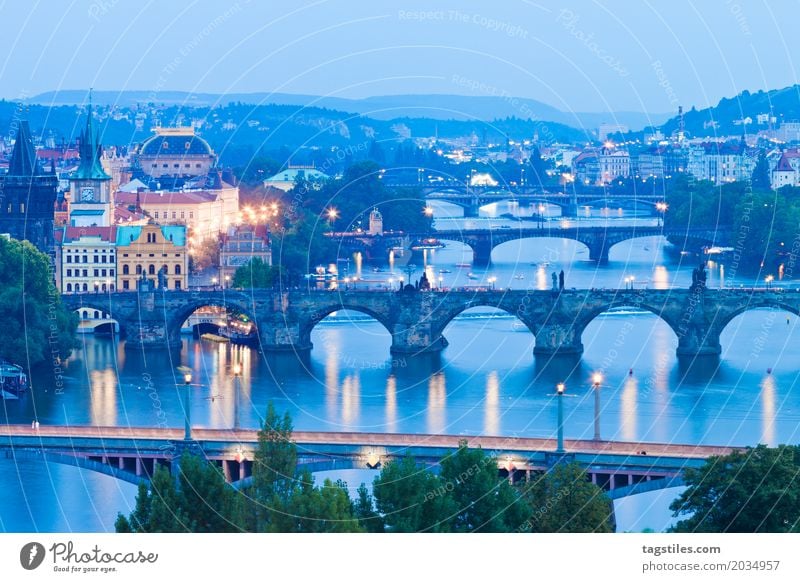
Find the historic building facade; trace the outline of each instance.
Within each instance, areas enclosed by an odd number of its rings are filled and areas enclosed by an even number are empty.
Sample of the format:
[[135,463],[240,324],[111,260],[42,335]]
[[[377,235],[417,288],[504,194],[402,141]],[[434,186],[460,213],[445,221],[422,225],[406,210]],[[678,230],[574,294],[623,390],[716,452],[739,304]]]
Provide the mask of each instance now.
[[141,280],[149,280],[159,289],[179,290],[188,288],[188,263],[186,227],[182,225],[160,225],[152,223],[142,226],[116,226],[117,290],[122,291],[135,291]]

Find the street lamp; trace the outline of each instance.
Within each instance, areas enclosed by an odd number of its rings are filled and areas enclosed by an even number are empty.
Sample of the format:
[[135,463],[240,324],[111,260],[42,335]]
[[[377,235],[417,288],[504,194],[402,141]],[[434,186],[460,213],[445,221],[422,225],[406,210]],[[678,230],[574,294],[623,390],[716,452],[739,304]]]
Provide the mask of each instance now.
[[332,228],[334,222],[338,217],[338,211],[334,208],[329,208],[327,212],[328,220],[329,220],[329,224]]
[[225,287],[228,288],[229,288],[231,279],[230,275],[225,275]]
[[192,375],[189,371],[184,374],[184,382],[185,388],[184,403],[185,429],[184,440],[188,441],[192,440],[191,431],[191,389]]
[[429,206],[425,206],[423,210],[424,215],[429,218],[433,216],[434,212],[433,208]]
[[544,204],[539,204],[538,208],[539,214],[539,228],[543,228],[544,220],[545,219],[544,214],[546,208]]
[[442,289],[443,285],[443,277],[441,274],[438,278],[438,285],[440,290]]
[[656,203],[656,209],[658,213],[658,224],[660,227],[663,223],[663,218],[665,213],[668,208],[668,206],[664,201],[660,201]]
[[773,275],[770,275],[766,276],[765,280],[767,288],[771,288],[772,285],[771,285],[774,280],[774,276]]
[[556,453],[562,454],[565,453],[563,431],[563,396],[566,388],[564,382],[557,384],[558,414],[557,444]]
[[218,283],[218,279],[216,276],[211,279],[214,290],[216,290],[216,288]]
[[97,281],[94,281],[94,289],[95,293],[98,293],[99,285],[101,284]]
[[594,392],[594,440],[597,441],[601,440],[600,433],[600,390],[603,379],[602,373],[595,372],[592,377]]
[[242,370],[241,366],[237,361],[233,367],[235,396],[234,425],[234,430],[238,430],[239,426],[239,414],[240,400],[241,382],[240,377]]
[[488,278],[488,282],[491,284],[492,288],[492,290],[495,290],[495,285],[497,278],[496,276],[492,276]]

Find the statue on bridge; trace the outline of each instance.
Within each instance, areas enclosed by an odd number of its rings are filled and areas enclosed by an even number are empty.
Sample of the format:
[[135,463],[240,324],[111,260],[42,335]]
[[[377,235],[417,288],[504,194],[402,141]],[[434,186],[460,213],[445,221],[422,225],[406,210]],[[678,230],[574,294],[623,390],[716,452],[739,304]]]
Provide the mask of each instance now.
[[558,276],[556,272],[552,272],[551,276],[552,282],[552,291],[558,291]]
[[165,266],[157,272],[158,284],[158,288],[163,291],[167,290],[168,286],[166,271],[167,267]]
[[565,287],[565,274],[563,270],[564,269],[562,269],[559,274],[559,291],[563,291]]
[[702,291],[705,289],[707,276],[706,271],[705,265],[706,264],[702,263],[692,270],[692,284],[690,288],[691,291]]

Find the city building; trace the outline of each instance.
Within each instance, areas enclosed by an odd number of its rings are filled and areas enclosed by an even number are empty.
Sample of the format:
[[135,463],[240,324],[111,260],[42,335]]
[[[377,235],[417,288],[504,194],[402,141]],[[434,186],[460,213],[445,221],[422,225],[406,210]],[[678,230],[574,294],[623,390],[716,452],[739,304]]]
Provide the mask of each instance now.
[[771,172],[771,186],[776,189],[785,186],[796,186],[800,185],[800,152],[797,150],[785,150],[780,156]]
[[116,227],[117,287],[119,291],[138,290],[139,280],[146,279],[158,288],[176,290],[187,289],[188,256],[187,251],[186,227],[182,225],[161,225],[150,223],[142,226],[125,225]]
[[290,163],[286,169],[265,180],[263,183],[265,187],[270,187],[277,188],[284,191],[288,191],[292,189],[298,181],[306,181],[312,183],[312,185],[319,185],[323,182],[328,180],[329,176],[318,170],[314,166],[304,165],[291,165]]
[[371,212],[369,216],[369,234],[374,235],[383,235],[383,220],[382,215],[376,206]]
[[62,294],[83,293],[102,293],[116,291],[116,261],[115,254],[116,228],[112,226],[103,226],[81,227],[66,226],[56,230],[56,286]]
[[135,156],[135,162],[139,169],[147,175],[154,178],[185,176],[202,176],[208,174],[216,161],[216,156],[208,143],[203,139],[196,135],[193,127],[183,127],[169,128],[159,127],[154,129],[155,134],[142,143]]
[[68,198],[69,208],[69,225],[75,227],[109,227],[113,222],[113,203],[111,187],[111,176],[106,173],[101,162],[102,149],[96,129],[94,128],[92,104],[91,99],[88,106],[86,126],[79,137],[79,148],[80,162],[78,167],[70,177],[70,194]]
[[699,180],[707,180],[716,183],[725,183],[749,179],[752,175],[756,162],[756,156],[750,155],[744,143],[740,141],[727,143],[707,142],[692,145],[689,149],[687,167],[687,171]]
[[254,258],[258,258],[268,265],[272,265],[272,256],[269,235],[266,225],[253,225],[244,223],[237,226],[231,226],[226,233],[221,236],[220,247],[220,267],[219,272],[220,282],[232,279],[237,269],[247,263]]
[[0,234],[6,234],[18,240],[28,240],[41,251],[49,254],[53,252],[54,242],[54,216],[58,179],[52,166],[49,172],[44,170],[38,161],[27,120],[21,120],[9,163],[9,169],[0,182]]
[[655,177],[658,178],[670,177],[685,172],[688,161],[687,152],[686,148],[671,145],[654,145],[645,149],[638,154],[635,174],[643,178]]
[[630,174],[631,165],[629,153],[625,150],[616,148],[611,144],[607,144],[599,149],[586,149],[572,160],[573,173],[579,182],[586,185],[599,185],[606,184],[617,178],[627,178]]

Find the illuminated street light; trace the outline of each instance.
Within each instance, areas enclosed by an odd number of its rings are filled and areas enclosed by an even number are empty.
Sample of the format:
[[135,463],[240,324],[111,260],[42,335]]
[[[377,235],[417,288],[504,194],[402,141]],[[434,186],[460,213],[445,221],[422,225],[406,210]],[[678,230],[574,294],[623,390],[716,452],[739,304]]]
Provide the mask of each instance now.
[[597,441],[601,440],[600,433],[600,389],[602,384],[603,378],[602,374],[598,372],[595,372],[592,377],[594,392],[594,440]]
[[191,388],[192,376],[191,372],[186,372],[184,375],[185,395],[184,405],[185,427],[184,440],[188,441],[192,440],[191,433]]
[[488,278],[488,282],[491,284],[492,288],[492,290],[495,290],[495,285],[497,278],[496,276],[492,276]]
[[433,208],[429,207],[431,206],[426,206],[423,210],[424,215],[427,217],[432,217],[434,213]]
[[557,446],[556,453],[562,454],[565,453],[563,431],[563,396],[566,388],[564,383],[559,383],[556,388],[557,392],[558,406],[558,418],[557,441]]

